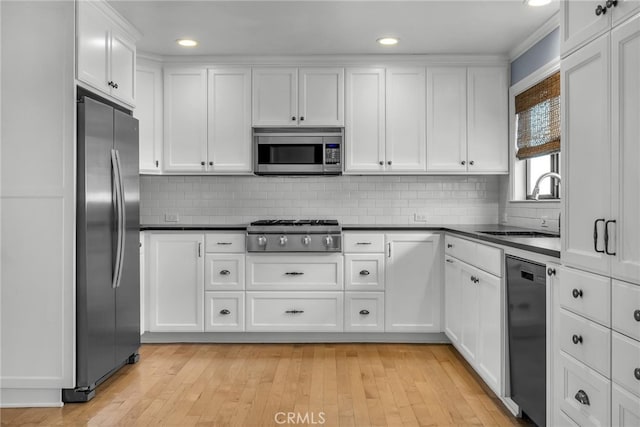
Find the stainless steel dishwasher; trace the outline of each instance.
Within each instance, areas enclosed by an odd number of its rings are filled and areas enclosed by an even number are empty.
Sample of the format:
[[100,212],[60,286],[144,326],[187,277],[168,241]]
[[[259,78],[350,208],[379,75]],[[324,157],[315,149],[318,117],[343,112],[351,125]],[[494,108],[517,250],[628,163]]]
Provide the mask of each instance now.
[[512,256],[506,256],[508,320],[508,335],[510,370],[511,399],[517,403],[523,413],[539,426],[546,426],[546,284],[545,265]]

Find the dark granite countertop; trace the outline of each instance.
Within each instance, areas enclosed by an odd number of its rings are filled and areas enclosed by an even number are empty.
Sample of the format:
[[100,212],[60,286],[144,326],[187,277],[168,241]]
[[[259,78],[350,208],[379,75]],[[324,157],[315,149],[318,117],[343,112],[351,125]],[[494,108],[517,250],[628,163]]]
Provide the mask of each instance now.
[[[386,230],[409,231],[440,231],[449,232],[496,244],[512,247],[557,258],[560,258],[560,237],[532,237],[489,235],[481,233],[481,231],[535,231],[530,229],[494,224],[459,225],[449,224],[436,225],[422,224],[377,224],[373,225],[353,224],[342,224],[343,231],[379,231]],[[243,231],[247,228],[245,224],[144,224],[139,228],[143,231]]]

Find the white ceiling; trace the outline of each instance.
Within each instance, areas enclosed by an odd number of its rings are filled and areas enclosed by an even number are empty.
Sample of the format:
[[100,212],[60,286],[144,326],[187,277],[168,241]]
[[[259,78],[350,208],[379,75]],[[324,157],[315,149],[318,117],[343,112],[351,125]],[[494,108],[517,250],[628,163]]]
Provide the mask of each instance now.
[[[524,40],[558,11],[558,3],[536,8],[525,5],[522,0],[495,0],[339,1],[326,0],[320,1],[295,0],[275,1],[215,0],[195,1],[144,0],[110,0],[110,4],[144,34],[137,46],[140,51],[162,55],[341,55],[394,53],[392,54],[506,54]],[[382,36],[396,36],[401,42],[395,47],[384,47],[377,44],[376,39]],[[177,46],[175,40],[181,38],[194,38],[200,42],[199,47],[187,49]]]

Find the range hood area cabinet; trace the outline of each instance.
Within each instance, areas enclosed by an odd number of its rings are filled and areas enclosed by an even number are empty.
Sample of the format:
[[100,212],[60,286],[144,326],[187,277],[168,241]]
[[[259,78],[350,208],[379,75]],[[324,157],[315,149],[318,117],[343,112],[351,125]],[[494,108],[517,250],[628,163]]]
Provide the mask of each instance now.
[[136,95],[135,81],[136,59],[136,41],[141,38],[141,34],[104,1],[77,1],[77,24],[76,28],[77,38],[76,78],[93,90],[97,90],[108,98],[131,107],[135,107]]
[[344,68],[331,67],[297,68],[269,67],[271,68],[253,68],[252,106],[253,112],[253,126],[257,127],[274,126],[323,126],[340,127],[344,126]]

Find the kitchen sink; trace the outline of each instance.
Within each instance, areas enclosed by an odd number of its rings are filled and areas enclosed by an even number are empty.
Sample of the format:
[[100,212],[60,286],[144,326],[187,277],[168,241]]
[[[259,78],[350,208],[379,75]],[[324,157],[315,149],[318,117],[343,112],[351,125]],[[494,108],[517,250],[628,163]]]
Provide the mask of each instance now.
[[537,237],[556,238],[561,237],[557,234],[537,231],[481,231],[478,233],[497,236],[518,237]]

